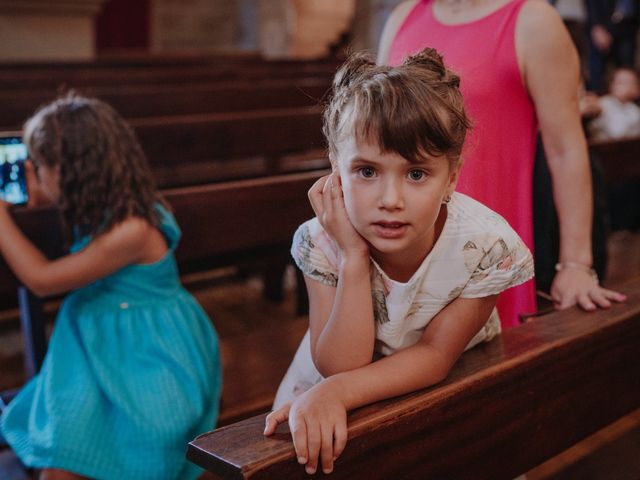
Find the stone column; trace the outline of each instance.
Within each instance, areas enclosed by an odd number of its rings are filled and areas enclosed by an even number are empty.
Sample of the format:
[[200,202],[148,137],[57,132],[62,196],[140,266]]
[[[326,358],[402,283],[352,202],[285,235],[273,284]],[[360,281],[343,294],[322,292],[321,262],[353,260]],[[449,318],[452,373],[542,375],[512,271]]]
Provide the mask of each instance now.
[[95,58],[95,44],[94,19],[101,9],[106,0],[0,0],[0,61],[65,60],[82,60]]
[[237,0],[151,0],[151,48],[153,52],[168,52],[191,51],[201,52],[227,50],[237,50],[236,44],[238,33],[238,9]]

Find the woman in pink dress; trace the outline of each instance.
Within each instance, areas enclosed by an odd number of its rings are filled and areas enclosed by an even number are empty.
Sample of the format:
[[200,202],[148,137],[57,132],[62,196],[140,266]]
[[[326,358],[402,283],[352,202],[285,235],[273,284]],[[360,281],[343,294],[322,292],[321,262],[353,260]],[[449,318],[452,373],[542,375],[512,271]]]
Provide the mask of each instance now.
[[[556,11],[546,2],[535,0],[410,0],[400,4],[387,21],[379,50],[379,63],[399,64],[406,56],[429,46],[442,52],[446,65],[461,76],[461,88],[474,128],[463,153],[464,161],[457,190],[469,195],[505,217],[533,251],[533,224],[532,183],[536,134],[540,127],[553,180],[554,194],[560,225],[560,257],[551,293],[557,308],[566,308],[577,303],[586,310],[609,307],[611,301],[623,301],[625,296],[600,287],[592,268],[591,238],[592,204],[591,182],[585,138],[581,127],[577,101],[579,78],[579,60],[568,33]],[[505,293],[497,302],[503,327],[518,325],[518,313],[535,311],[535,285],[532,281]]]

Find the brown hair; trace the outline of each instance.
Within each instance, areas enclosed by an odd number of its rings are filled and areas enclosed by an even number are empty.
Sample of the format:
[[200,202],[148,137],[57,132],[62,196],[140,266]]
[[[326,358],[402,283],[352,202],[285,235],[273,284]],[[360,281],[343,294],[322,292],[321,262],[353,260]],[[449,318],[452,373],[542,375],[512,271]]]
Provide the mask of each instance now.
[[408,58],[398,67],[377,66],[371,56],[359,53],[351,56],[336,73],[333,83],[333,94],[325,110],[323,130],[329,146],[329,154],[335,161],[337,153],[337,145],[345,134],[352,133],[359,139],[375,140],[383,152],[395,152],[411,162],[417,162],[426,155],[446,157],[451,168],[457,168],[460,164],[460,154],[470,122],[465,112],[462,95],[459,89],[460,78],[445,67],[442,58],[435,49],[427,48]]
[[98,99],[86,98],[71,92],[42,107],[24,124],[24,138],[30,157],[36,168],[40,165],[60,168],[60,192],[59,207],[70,239],[76,234],[83,235],[100,233],[131,216],[144,218],[154,225],[158,225],[160,219],[154,205],[159,202],[166,206],[156,189],[142,149],[133,131],[113,108]]

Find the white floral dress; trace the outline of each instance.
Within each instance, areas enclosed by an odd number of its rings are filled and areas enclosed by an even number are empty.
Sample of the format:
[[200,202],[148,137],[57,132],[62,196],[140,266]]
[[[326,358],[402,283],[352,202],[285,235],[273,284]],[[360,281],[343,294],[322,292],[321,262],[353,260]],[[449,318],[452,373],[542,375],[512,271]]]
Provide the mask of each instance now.
[[[447,218],[442,231],[431,251],[408,282],[404,283],[391,280],[372,258],[370,270],[376,332],[375,352],[379,355],[388,355],[416,343],[431,320],[447,305],[456,298],[480,298],[496,294],[529,280],[533,275],[533,260],[531,254],[520,238],[501,216],[466,195],[455,192],[447,208]],[[338,279],[339,252],[335,244],[315,217],[301,225],[294,236],[291,252],[296,264],[306,276],[327,285],[336,287]],[[274,405],[276,409],[323,379],[314,365],[311,356],[309,332],[307,332],[279,388]],[[490,340],[502,330],[495,308],[487,322],[468,344],[467,349],[481,342]]]

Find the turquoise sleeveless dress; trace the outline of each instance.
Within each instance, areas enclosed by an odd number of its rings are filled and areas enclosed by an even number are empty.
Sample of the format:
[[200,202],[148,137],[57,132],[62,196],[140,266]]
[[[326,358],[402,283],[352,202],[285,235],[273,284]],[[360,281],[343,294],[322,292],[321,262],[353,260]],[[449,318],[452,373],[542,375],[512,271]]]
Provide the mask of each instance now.
[[[61,306],[41,372],[24,387],[3,413],[0,424],[3,435],[25,465],[37,468],[60,468],[96,479],[187,479],[197,477],[201,471],[185,459],[187,443],[199,434],[213,429],[217,418],[221,388],[221,366],[217,336],[208,317],[192,296],[181,286],[173,253],[180,237],[180,231],[172,215],[159,206],[162,219],[160,228],[171,248],[162,259],[152,264],[130,265],[103,279],[71,293]],[[91,240],[87,238],[73,244],[72,252],[81,251]]]

